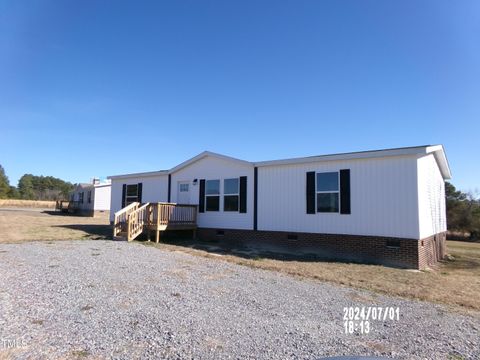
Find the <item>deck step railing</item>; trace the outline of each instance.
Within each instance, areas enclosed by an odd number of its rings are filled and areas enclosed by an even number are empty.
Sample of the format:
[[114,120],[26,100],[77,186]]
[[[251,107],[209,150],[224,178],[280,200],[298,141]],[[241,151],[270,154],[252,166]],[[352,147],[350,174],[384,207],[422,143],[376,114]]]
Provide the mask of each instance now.
[[128,218],[130,214],[131,213],[137,209],[140,205],[141,204],[137,202],[133,202],[124,208],[118,211],[114,214],[113,232],[113,236],[114,238],[120,233],[128,231]]
[[143,232],[145,226],[149,224],[149,210],[150,205],[151,204],[147,203],[131,212],[128,217],[127,224],[128,222],[128,227],[127,240],[130,241],[134,239]]
[[141,205],[138,203],[133,203],[116,213],[113,226],[114,230],[114,238],[121,234],[126,234],[126,238],[129,242],[134,239],[142,233],[145,229],[157,231],[157,240],[160,231],[169,230],[196,229],[197,223],[197,206],[193,205],[159,202],[161,203],[148,203]]

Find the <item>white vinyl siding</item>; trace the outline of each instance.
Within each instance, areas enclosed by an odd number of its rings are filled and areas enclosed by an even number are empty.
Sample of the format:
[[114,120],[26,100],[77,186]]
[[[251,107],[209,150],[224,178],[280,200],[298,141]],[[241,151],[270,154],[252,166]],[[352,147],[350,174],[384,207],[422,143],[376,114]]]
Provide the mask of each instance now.
[[80,210],[87,211],[100,210],[104,211],[110,209],[110,197],[111,185],[109,184],[96,185],[90,184],[77,185],[77,186],[71,196],[73,197],[74,201],[80,201],[83,193],[83,202],[77,203]]
[[[177,186],[179,182],[187,181],[194,185],[190,187],[192,204],[198,204],[199,198],[199,185],[200,179],[211,180],[220,180],[220,211],[207,211],[203,213],[199,213],[197,219],[199,227],[235,229],[253,229],[253,165],[246,163],[207,156],[177,171],[172,174],[172,202],[176,202]],[[223,207],[224,195],[224,179],[240,178],[242,176],[247,176],[247,213],[240,213],[237,211],[224,211]],[[197,179],[197,184],[193,183],[194,179]]]
[[111,210],[110,209],[110,208],[111,185],[97,185],[94,189],[92,197],[92,202],[94,205],[94,210],[101,211]]
[[[264,230],[341,234],[387,236],[417,239],[418,235],[418,218],[416,168],[416,156],[401,156],[395,157],[306,163],[300,164],[267,166],[258,168],[258,230]],[[351,214],[347,216],[337,213],[326,213],[306,214],[306,173],[310,171],[321,172],[336,172],[342,169],[350,169],[351,197]]]
[[422,239],[447,230],[446,217],[445,194],[445,186],[444,181],[439,169],[436,161],[433,155],[429,155],[418,158],[418,201],[420,230],[419,238]]
[[110,221],[113,221],[114,213],[118,211],[122,208],[122,196],[123,184],[135,184],[142,183],[142,203],[151,202],[167,202],[168,198],[168,175],[164,175],[144,176],[121,178],[116,178],[112,179],[111,198]]

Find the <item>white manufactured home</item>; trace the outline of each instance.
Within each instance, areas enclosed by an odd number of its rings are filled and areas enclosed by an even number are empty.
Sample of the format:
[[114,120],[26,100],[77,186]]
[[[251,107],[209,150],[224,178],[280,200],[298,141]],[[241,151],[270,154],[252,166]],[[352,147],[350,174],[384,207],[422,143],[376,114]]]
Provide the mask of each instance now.
[[200,239],[215,240],[290,253],[314,255],[325,258],[371,262],[420,269],[433,264],[444,256],[446,227],[445,190],[444,181],[452,176],[442,145],[435,145],[328,155],[270,161],[250,162],[210,152],[204,152],[169,170],[112,176],[111,207],[110,219],[114,226],[114,235],[123,235],[130,240],[145,230],[155,230],[158,238],[160,231],[174,229],[193,229]]
[[101,216],[109,216],[111,195],[111,183],[109,180],[102,182],[98,179],[93,179],[91,183],[84,183],[76,184],[70,196],[70,208],[80,215],[92,216],[96,217]]

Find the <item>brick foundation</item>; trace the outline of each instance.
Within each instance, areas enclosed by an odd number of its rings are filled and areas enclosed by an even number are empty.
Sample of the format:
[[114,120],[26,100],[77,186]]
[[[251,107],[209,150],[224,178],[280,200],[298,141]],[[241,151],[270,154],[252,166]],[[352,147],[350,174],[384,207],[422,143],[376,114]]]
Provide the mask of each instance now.
[[221,241],[226,245],[233,247],[238,246],[245,246],[268,252],[284,253],[299,256],[313,256],[317,258],[333,260],[343,260],[386,265],[395,267],[421,269],[433,265],[445,256],[445,232],[422,240],[372,236],[361,236],[353,235],[286,232],[204,228],[198,228],[197,235],[201,240],[214,240]]
[[446,253],[446,231],[423,239],[418,242],[419,250],[418,249],[419,257],[419,268],[422,269],[433,266],[445,257]]

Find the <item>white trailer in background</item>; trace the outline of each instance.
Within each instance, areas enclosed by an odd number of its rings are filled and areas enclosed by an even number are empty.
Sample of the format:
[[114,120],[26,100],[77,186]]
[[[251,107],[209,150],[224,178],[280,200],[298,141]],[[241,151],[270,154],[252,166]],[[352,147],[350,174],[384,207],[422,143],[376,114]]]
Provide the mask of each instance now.
[[73,191],[70,195],[70,201],[72,210],[81,215],[99,217],[108,217],[110,212],[111,190],[111,181],[108,180],[101,182],[97,179],[93,179],[91,183],[84,183],[76,184]]

